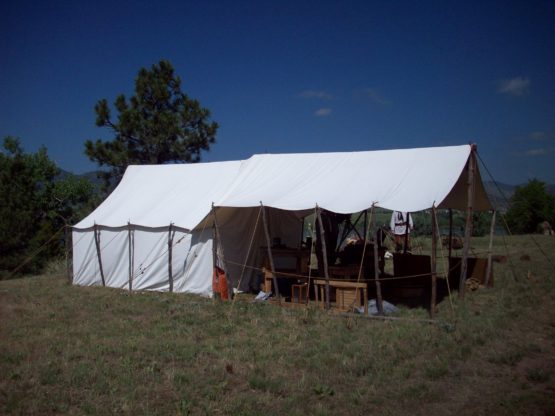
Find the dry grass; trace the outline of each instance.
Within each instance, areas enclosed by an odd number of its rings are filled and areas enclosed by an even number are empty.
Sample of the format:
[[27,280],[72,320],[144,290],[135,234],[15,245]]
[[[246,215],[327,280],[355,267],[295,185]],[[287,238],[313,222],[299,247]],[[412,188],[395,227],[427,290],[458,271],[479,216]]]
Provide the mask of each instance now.
[[[553,269],[526,236],[509,239],[512,262],[495,265],[496,288],[469,293],[464,304],[455,301],[455,312],[446,299],[440,306],[438,325],[413,322],[409,319],[426,317],[426,311],[403,309],[400,316],[408,320],[385,322],[357,318],[351,326],[346,318],[315,310],[282,309],[269,305],[237,303],[229,320],[230,305],[187,295],[151,293],[129,293],[112,289],[72,287],[59,275],[0,282],[0,414],[293,414],[347,415],[370,414],[555,414],[555,278]],[[555,239],[537,236],[555,264]],[[485,239],[475,239],[475,250],[486,246]],[[530,255],[531,261],[520,261],[521,254]],[[504,252],[503,244],[497,244],[497,251]]]

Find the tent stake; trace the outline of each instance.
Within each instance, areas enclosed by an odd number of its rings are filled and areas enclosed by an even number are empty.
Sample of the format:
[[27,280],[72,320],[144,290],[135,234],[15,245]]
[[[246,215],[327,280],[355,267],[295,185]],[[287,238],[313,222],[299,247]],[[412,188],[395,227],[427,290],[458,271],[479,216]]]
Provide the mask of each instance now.
[[467,196],[467,206],[464,243],[461,265],[461,271],[459,283],[459,298],[463,300],[465,293],[465,286],[468,269],[468,254],[473,224],[474,182],[475,159],[476,145],[472,143],[468,164]]
[[437,244],[436,211],[435,202],[432,208],[432,236],[431,267],[431,295],[430,314],[430,318],[434,320],[436,306],[437,292],[437,272],[436,274],[437,266]]
[[276,274],[271,245],[270,235],[266,215],[265,208],[260,201],[262,212],[262,216],[265,235],[267,246],[268,255],[268,259],[270,263],[271,270],[273,283],[275,289],[276,295],[280,304],[281,304],[281,296],[279,291],[279,287],[278,287]]
[[321,237],[321,243],[323,259],[323,266],[326,283],[325,293],[326,299],[325,298],[326,305],[326,309],[330,310],[330,296],[329,277],[328,264],[326,244],[325,233],[322,220],[321,213],[321,209],[317,206],[317,217],[319,225]]
[[100,233],[98,229],[98,225],[94,223],[94,233],[95,243],[98,261],[99,267],[102,283],[103,286],[105,286],[105,280],[102,263],[100,247]]
[[485,287],[487,288],[489,283],[492,271],[492,248],[494,232],[495,228],[496,216],[496,210],[494,210],[493,213],[490,227],[490,231],[488,251],[487,266],[486,270]]
[[134,245],[133,247],[134,242],[133,233],[130,222],[129,221],[127,225],[128,233],[128,248],[129,272],[129,276],[128,287],[130,292],[132,291],[133,285],[133,272],[134,266],[133,262],[134,258]]
[[172,251],[173,241],[174,231],[172,234],[172,223],[169,224],[168,231],[168,269],[169,289],[170,293],[173,292],[173,287],[174,281],[173,283],[172,262]]

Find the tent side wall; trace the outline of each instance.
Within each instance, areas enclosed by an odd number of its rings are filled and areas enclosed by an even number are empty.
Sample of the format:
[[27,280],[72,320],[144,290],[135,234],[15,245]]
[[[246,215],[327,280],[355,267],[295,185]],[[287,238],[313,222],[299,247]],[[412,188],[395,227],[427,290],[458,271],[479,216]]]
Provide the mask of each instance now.
[[73,229],[72,234],[73,268],[73,284],[83,286],[87,286],[102,285],[102,282],[99,270],[99,266],[97,258],[94,236],[94,232],[92,229],[80,230]]
[[[100,258],[106,286],[120,289],[170,291],[169,245],[170,229],[166,227],[148,228],[133,225],[129,227],[98,227]],[[212,292],[211,282],[212,266],[212,239],[210,233],[195,230],[191,232],[178,228],[173,228],[171,235],[171,264],[173,291],[193,293],[210,296]],[[73,228],[73,284],[84,286],[102,286],[99,258],[95,242],[95,229],[77,229]]]
[[[467,162],[457,181],[449,193],[438,205],[438,208],[448,208],[464,211],[468,208],[468,162]],[[475,164],[474,193],[474,199],[472,204],[475,211],[487,211],[493,209],[493,207],[490,201],[482,181],[478,164]]]

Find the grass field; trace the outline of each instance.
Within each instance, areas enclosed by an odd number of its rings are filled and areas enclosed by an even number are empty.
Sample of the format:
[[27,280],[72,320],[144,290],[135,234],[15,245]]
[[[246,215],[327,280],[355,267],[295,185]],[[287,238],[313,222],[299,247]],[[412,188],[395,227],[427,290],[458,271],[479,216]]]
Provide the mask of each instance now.
[[[440,304],[437,324],[418,322],[417,318],[428,318],[425,310],[402,309],[396,322],[332,315],[316,309],[298,310],[237,301],[230,316],[230,304],[188,295],[160,293],[135,293],[96,287],[72,287],[61,273],[0,282],[0,414],[179,414],[350,415],[457,414],[472,415],[555,414],[555,271],[527,235],[495,241],[498,254],[509,252],[509,262],[494,264],[496,288],[468,293],[464,303],[446,299]],[[537,241],[555,264],[555,238],[536,236]],[[478,252],[487,245],[486,239],[473,239],[473,245]]]

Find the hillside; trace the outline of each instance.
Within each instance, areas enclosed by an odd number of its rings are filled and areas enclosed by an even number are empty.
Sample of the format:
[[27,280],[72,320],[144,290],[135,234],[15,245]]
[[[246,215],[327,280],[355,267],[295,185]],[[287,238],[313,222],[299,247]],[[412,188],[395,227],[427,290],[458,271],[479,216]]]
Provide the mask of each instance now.
[[[427,313],[420,309],[402,309],[396,320],[383,321],[329,314],[314,308],[295,310],[240,300],[234,305],[189,295],[162,293],[135,293],[99,287],[75,287],[68,284],[63,271],[45,276],[0,282],[0,414],[173,414],[358,415],[377,414],[400,415],[512,415],[516,414],[537,415],[555,414],[555,238],[536,236],[537,242],[551,255],[551,265],[542,257],[530,235],[496,239],[495,250],[500,255],[509,250],[508,262],[495,264],[495,288],[468,293],[464,302],[444,300],[439,306],[438,322],[426,323]],[[473,239],[473,250],[480,251],[487,245],[487,239]]]
[[98,190],[103,184],[103,180],[99,178],[98,179],[98,175],[99,171],[94,171],[88,172],[81,174],[75,174],[71,172],[61,169],[60,170],[59,178],[62,179],[69,176],[73,176],[86,179],[94,185]]

